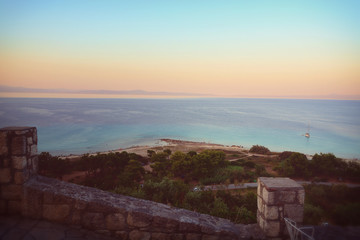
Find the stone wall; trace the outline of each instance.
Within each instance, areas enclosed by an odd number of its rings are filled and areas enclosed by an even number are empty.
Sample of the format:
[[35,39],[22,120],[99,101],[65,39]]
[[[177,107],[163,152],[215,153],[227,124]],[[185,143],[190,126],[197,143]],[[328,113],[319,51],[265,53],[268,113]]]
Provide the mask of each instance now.
[[35,174],[37,173],[37,131],[35,127],[9,127],[0,129],[0,209],[0,214],[8,214],[19,213],[22,211],[23,189],[23,184]]
[[173,208],[167,205],[120,195],[44,177],[37,175],[37,132],[35,127],[10,127],[0,129],[0,214],[20,214],[26,217],[81,226],[103,234],[115,236],[121,239],[169,239],[194,240],[239,239],[244,236],[234,224],[227,220],[182,209]]
[[64,182],[40,176],[36,176],[24,184],[24,203],[23,215],[34,218],[47,220],[56,222],[82,226],[100,233],[117,237],[121,239],[180,239],[178,240],[207,239],[211,240],[220,239],[239,239],[242,234],[234,224],[227,220],[178,208],[171,207],[167,205],[120,195],[107,192],[96,189]]
[[283,238],[287,233],[285,222],[283,218],[286,217],[291,219],[301,224],[303,220],[303,211],[305,192],[303,187],[295,181],[288,178],[273,178],[261,177],[258,179],[257,200],[258,202],[257,221],[260,227],[264,232],[268,239],[275,238]]

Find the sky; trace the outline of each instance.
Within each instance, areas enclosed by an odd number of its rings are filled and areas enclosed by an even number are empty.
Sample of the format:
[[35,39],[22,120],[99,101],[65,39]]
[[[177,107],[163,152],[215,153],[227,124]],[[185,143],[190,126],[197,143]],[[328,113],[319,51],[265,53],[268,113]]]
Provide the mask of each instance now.
[[[210,0],[186,1],[35,1],[10,1],[0,0],[0,97],[33,96],[91,96],[80,92],[89,89],[93,96],[130,96],[131,91],[138,90],[145,91],[148,96],[161,92],[176,96],[184,95],[191,96],[308,98],[360,99],[360,13],[360,1],[339,0],[299,1],[214,1]],[[104,90],[116,91],[111,94],[104,94]]]

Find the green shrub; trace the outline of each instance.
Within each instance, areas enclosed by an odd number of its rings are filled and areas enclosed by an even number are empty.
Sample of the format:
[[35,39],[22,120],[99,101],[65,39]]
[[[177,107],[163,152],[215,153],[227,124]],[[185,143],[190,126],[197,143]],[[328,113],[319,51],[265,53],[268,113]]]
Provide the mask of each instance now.
[[324,212],[320,207],[314,206],[310,204],[305,204],[304,207],[304,224],[313,225],[318,225],[321,223],[322,217],[324,214]]
[[270,151],[269,149],[263,146],[257,145],[253,145],[249,151],[250,152],[252,153],[265,154],[269,153]]

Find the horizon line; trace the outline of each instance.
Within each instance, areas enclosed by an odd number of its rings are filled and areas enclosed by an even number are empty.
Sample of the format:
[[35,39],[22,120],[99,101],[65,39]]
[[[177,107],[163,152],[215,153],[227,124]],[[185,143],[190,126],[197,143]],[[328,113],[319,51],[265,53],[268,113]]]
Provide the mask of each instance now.
[[[95,98],[113,99],[117,98],[122,99],[128,98],[133,99],[137,98],[142,99],[153,99],[190,98],[229,98],[227,99],[236,98],[259,99],[298,99],[321,100],[360,100],[360,95],[346,95],[338,94],[316,95],[296,95],[292,96],[286,95],[273,95],[275,96],[267,95],[221,95],[202,93],[165,92],[161,91],[158,92],[141,90],[106,90],[102,89],[98,90],[92,90],[82,89],[78,90],[64,89],[41,89],[37,88],[15,87],[3,85],[0,85],[0,98],[85,98]],[[22,93],[22,96],[18,95]]]

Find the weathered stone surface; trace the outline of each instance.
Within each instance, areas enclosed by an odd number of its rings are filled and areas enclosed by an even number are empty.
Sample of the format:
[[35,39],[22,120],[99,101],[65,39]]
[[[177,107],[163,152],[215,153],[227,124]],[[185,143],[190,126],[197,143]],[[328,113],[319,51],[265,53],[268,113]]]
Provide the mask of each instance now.
[[186,235],[186,240],[201,240],[201,234],[189,233],[187,234]]
[[42,214],[43,196],[42,192],[25,186],[24,188],[24,192],[23,201],[24,202],[23,215],[29,217],[39,219],[43,217]]
[[296,196],[296,192],[294,191],[281,191],[277,193],[278,197],[278,201],[281,203],[294,203],[295,201]]
[[304,204],[305,196],[305,190],[298,190],[297,193],[297,202],[298,204],[302,204],[302,205]]
[[1,188],[1,193],[2,199],[13,200],[21,200],[21,199],[23,195],[23,189],[21,185],[18,185],[13,184],[9,185],[3,185]]
[[18,201],[9,201],[8,204],[8,213],[11,214],[18,214],[22,212],[22,203],[19,199]]
[[113,213],[115,214],[109,214],[105,219],[106,224],[106,228],[110,230],[122,230],[124,229],[126,225],[125,222],[125,218],[122,214],[118,213]]
[[24,136],[16,136],[11,139],[11,154],[14,155],[26,155],[26,137]]
[[14,173],[14,180],[15,184],[23,184],[26,179],[24,176],[25,173],[22,171],[18,171]]
[[291,190],[298,189],[303,189],[303,187],[295,181],[291,179],[287,178],[282,178],[264,177],[260,177],[259,180],[260,181],[264,184],[265,188],[269,191],[273,191],[284,190],[293,189]]
[[174,232],[178,230],[179,221],[178,223],[178,221],[166,218],[157,216],[156,215],[153,219],[152,225],[152,229],[165,229],[161,231],[165,232],[163,231],[170,232]]
[[43,218],[49,220],[61,222],[64,222],[67,216],[69,215],[70,211],[70,206],[66,204],[53,205],[45,204],[43,206]]
[[30,156],[35,156],[37,153],[37,146],[38,145],[35,144],[31,145],[30,150]]
[[12,164],[13,168],[20,170],[24,170],[22,169],[26,168],[27,164],[27,160],[26,156],[22,156],[18,157],[13,156],[12,159]]
[[9,183],[11,180],[11,173],[10,168],[0,168],[0,183]]
[[213,235],[203,235],[201,239],[204,240],[220,240],[219,236]]
[[279,217],[279,211],[277,206],[269,206],[265,205],[264,211],[264,215],[266,220],[277,220]]
[[84,213],[83,217],[82,218],[82,222],[85,227],[91,229],[104,229],[105,225],[104,217],[102,213],[96,213],[91,212],[87,213]]
[[127,240],[128,238],[128,232],[124,231],[116,231],[115,234],[116,237],[123,240]]
[[266,236],[271,237],[278,237],[280,234],[280,222],[278,221],[265,221],[264,225],[264,229],[263,229],[266,235]]
[[172,240],[171,237],[171,235],[170,234],[162,233],[152,233],[151,236],[151,240]]
[[148,214],[141,212],[129,212],[127,219],[127,222],[130,226],[143,228],[149,226],[151,223],[152,217]]
[[10,158],[7,157],[3,158],[2,162],[3,160],[3,166],[4,168],[11,167],[10,164],[11,163]]
[[7,134],[7,132],[0,132],[0,155],[7,155],[8,153]]
[[184,234],[179,234],[181,233],[176,234],[178,233],[174,233],[171,235],[172,239],[173,240],[184,240],[185,237]]
[[303,205],[295,204],[285,204],[284,207],[284,216],[289,218],[297,222],[302,222],[303,220],[303,215],[304,209]]
[[131,231],[129,235],[129,239],[134,240],[150,240],[151,236],[152,235],[148,232],[143,232],[138,230],[134,230],[132,231]]
[[33,143],[33,137],[27,137],[27,143],[28,145],[32,145]]
[[0,215],[3,214],[5,214],[6,213],[8,208],[7,207],[7,201],[0,199]]
[[179,229],[180,231],[185,232],[200,232],[201,230],[201,228],[199,224],[199,220],[195,218],[191,218],[186,216],[180,216],[179,221],[180,219]]
[[270,205],[274,205],[276,204],[275,197],[275,192],[269,192],[265,187],[263,190],[263,195],[262,197],[264,202],[265,200],[265,204]]

